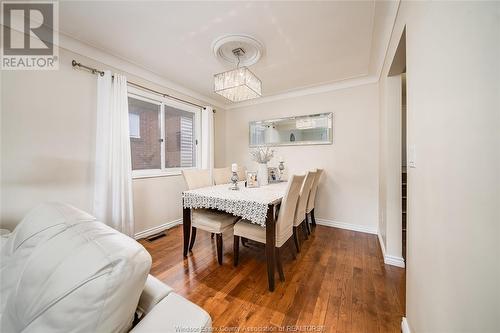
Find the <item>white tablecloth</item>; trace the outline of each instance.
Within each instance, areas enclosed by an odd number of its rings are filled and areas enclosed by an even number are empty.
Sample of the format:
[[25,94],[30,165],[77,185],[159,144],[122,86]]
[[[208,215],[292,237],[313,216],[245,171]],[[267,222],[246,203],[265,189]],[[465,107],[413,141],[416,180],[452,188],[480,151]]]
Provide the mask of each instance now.
[[281,201],[286,191],[287,182],[272,184],[256,188],[245,188],[243,181],[239,185],[240,190],[229,190],[230,184],[219,185],[190,190],[183,192],[183,200],[184,208],[209,208],[221,210],[243,218],[265,227],[268,205]]

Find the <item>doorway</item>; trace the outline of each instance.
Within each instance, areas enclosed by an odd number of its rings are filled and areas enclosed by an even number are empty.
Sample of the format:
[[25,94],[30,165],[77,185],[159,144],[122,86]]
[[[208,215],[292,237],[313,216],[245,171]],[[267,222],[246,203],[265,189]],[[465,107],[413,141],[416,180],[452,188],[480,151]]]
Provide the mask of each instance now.
[[[412,166],[413,157],[411,147],[408,143],[412,136],[408,131],[412,117],[408,110],[408,103],[407,88],[409,83],[406,65],[406,27],[402,33],[387,76],[384,81],[385,98],[383,114],[384,134],[384,164],[383,179],[385,188],[386,222],[387,239],[386,244],[386,251],[391,255],[397,256],[401,261],[401,267],[407,267],[411,254],[407,251],[408,245],[411,240],[411,221],[408,217],[411,204],[409,195],[411,188],[411,176],[408,169]],[[405,298],[401,303],[405,311]]]

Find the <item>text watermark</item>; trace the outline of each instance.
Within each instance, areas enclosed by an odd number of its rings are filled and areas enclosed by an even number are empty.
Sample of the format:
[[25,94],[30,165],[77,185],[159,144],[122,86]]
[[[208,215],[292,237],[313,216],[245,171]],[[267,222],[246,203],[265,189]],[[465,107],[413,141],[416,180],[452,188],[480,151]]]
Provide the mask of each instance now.
[[2,15],[1,14],[2,34],[0,70],[54,70],[58,69],[59,60],[58,47],[59,38],[58,33],[58,3],[55,1],[4,1],[1,3]]

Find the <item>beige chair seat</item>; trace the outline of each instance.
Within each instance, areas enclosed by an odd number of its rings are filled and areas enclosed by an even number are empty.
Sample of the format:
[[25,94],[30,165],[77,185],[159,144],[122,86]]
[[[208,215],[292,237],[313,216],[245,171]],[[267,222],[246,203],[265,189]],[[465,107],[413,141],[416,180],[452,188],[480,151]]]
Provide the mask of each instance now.
[[[234,235],[247,238],[257,242],[266,244],[266,228],[259,225],[251,222],[247,220],[243,219],[238,222],[234,225]],[[280,247],[292,236],[293,232],[291,228],[288,229],[284,232],[278,233],[276,235],[276,247]]]
[[237,221],[238,217],[230,214],[212,209],[193,209],[192,218],[192,227],[199,228],[208,232],[214,233],[216,234],[225,232],[227,230],[232,228],[234,223]]

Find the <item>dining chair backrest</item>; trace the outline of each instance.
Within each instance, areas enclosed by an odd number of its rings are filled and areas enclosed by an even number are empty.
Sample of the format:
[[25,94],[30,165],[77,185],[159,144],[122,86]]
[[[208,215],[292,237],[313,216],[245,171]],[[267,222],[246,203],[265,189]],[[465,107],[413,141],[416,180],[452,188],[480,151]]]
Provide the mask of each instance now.
[[207,169],[188,169],[182,171],[183,176],[189,190],[195,189],[203,187],[211,186],[212,184],[210,176],[210,171]]
[[213,176],[215,185],[223,184],[227,184],[231,182],[230,177],[231,179],[232,174],[231,169],[228,167],[224,168],[214,168],[213,171]]
[[288,182],[287,190],[282,200],[279,212],[277,223],[277,235],[278,239],[281,234],[284,234],[288,231],[292,231],[296,208],[299,197],[301,187],[305,178],[305,175],[292,175]]
[[305,218],[307,204],[312,184],[314,180],[316,173],[315,171],[308,171],[303,182],[302,187],[300,191],[295,218],[295,225],[300,224]]
[[319,181],[323,172],[323,169],[316,169],[316,174],[314,180],[312,184],[307,206],[306,212],[309,213],[315,206],[315,199],[318,187]]

